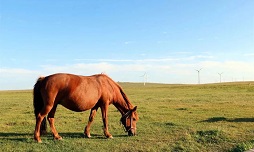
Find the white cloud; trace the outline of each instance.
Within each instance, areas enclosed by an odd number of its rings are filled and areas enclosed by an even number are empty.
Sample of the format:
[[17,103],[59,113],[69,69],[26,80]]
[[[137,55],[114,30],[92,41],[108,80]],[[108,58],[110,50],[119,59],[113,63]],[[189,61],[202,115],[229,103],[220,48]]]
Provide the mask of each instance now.
[[14,68],[0,68],[0,90],[8,90],[25,89],[30,89],[33,87],[34,83],[38,77],[40,72],[36,71],[24,69]]
[[173,58],[156,58],[140,59],[75,59],[75,61],[82,61],[80,62],[85,61],[100,62],[159,62],[174,61],[179,59],[175,58],[171,57]]
[[252,57],[254,56],[254,53],[247,53],[243,54],[243,56]]
[[44,72],[44,73],[48,74],[55,73],[68,73],[85,74],[89,74],[100,73],[105,71],[109,71],[113,69],[114,68],[113,65],[115,64],[110,64],[106,62],[100,62],[98,63],[87,63],[89,64],[82,63],[66,65],[61,66],[47,65],[43,65],[42,68]]
[[25,69],[13,68],[0,68],[1,77],[2,76],[7,76],[9,77],[17,75],[18,76],[26,75],[30,75],[34,73],[35,71]]
[[134,43],[134,41],[125,41],[124,44],[126,45]]
[[196,55],[194,56],[190,56],[185,59],[187,59],[191,60],[204,59],[213,59],[214,57],[210,55]]
[[[44,76],[59,72],[83,75],[90,75],[105,72],[116,81],[142,82],[143,80],[141,76],[144,72],[148,72],[148,82],[167,83],[197,83],[197,73],[195,69],[202,68],[200,73],[201,79],[201,83],[210,83],[219,82],[219,73],[223,72],[222,81],[243,80],[254,80],[254,62],[234,61],[214,61],[213,56],[190,56],[192,57],[178,58],[145,59],[133,60],[122,60],[100,59],[93,59],[93,63],[81,63],[88,59],[83,59],[75,60],[80,63],[56,66],[57,65],[43,65],[39,70],[33,70],[13,68],[0,68],[0,90],[7,89],[30,89],[33,87],[34,83],[39,76],[44,75]],[[201,58],[205,60],[197,60]]]

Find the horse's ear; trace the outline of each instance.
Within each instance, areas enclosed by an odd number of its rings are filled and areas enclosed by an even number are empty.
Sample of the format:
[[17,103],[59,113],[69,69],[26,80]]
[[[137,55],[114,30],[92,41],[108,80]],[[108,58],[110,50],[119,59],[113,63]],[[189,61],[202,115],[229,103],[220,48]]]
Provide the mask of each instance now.
[[132,110],[133,112],[137,110],[137,106],[135,106]]

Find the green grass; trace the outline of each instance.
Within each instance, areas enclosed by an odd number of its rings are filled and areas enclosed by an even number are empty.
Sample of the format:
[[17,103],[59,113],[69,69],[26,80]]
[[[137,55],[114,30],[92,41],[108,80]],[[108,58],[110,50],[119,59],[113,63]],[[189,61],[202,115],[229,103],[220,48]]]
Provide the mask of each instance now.
[[50,134],[42,137],[43,144],[34,143],[33,136],[34,127],[35,123],[32,104],[32,90],[16,91],[0,91],[0,151],[236,151],[243,151],[254,147],[254,87],[253,82],[239,83],[209,84],[201,85],[177,85],[155,84],[148,84],[144,87],[142,84],[124,83],[120,84],[124,89],[133,104],[138,106],[138,113],[140,119],[137,124],[138,135],[134,137],[128,137],[119,123],[120,118],[120,114],[113,105],[110,106],[109,113],[109,130],[115,139],[106,139],[103,134],[102,127],[101,114],[99,109],[91,128],[92,139],[83,138],[83,130],[88,120],[89,111],[78,113],[70,111],[61,106],[58,107],[56,114],[56,127],[63,139],[62,141],[54,141]]

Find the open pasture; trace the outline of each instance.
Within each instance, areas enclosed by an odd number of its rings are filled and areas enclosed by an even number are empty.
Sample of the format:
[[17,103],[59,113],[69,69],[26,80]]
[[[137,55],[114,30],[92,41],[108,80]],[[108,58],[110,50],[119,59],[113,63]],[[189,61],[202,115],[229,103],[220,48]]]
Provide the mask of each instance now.
[[63,139],[62,141],[53,141],[50,133],[42,138],[43,143],[39,144],[33,141],[33,134],[35,122],[32,100],[32,90],[16,91],[0,91],[0,151],[127,151],[229,151],[239,151],[251,149],[254,145],[254,82],[246,82],[242,83],[227,83],[215,84],[193,85],[148,84],[145,86],[136,83],[121,83],[121,85],[133,104],[138,106],[139,120],[137,124],[137,131],[138,135],[133,137],[128,137],[120,124],[120,114],[112,104],[109,109],[109,130],[115,139],[106,139],[103,134],[102,126],[101,113],[99,109],[91,128],[92,139],[83,138],[83,131],[88,119],[90,111],[78,113],[68,110],[61,106],[58,106],[56,114],[56,127]]

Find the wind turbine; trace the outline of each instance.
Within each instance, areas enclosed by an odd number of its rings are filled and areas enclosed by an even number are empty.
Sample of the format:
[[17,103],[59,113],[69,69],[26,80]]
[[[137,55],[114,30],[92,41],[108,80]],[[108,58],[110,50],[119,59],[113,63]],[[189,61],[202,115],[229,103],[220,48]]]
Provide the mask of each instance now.
[[144,85],[144,87],[147,81],[147,73],[145,71],[144,75],[140,76],[143,77],[143,81]]
[[224,73],[222,72],[223,73],[218,73],[220,76],[220,84],[221,82],[221,75]]
[[202,68],[198,70],[196,70],[198,73],[198,84],[200,84],[200,72],[202,69]]

